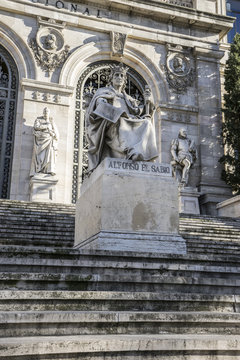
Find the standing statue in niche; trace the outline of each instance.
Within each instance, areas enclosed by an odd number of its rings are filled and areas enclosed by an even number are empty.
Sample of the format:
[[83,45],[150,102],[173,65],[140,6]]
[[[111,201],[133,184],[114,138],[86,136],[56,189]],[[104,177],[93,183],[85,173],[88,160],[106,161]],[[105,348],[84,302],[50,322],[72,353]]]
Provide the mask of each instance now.
[[174,176],[182,186],[186,186],[188,183],[190,167],[192,166],[197,159],[197,153],[196,146],[194,141],[188,138],[187,129],[183,128],[179,130],[178,138],[173,140],[171,146],[171,152],[173,160],[171,162],[172,167]]
[[110,85],[97,90],[90,103],[86,113],[86,118],[87,134],[89,145],[88,155],[89,161],[89,171],[94,170],[105,157],[128,159],[135,161],[151,161],[158,157],[158,152],[156,144],[155,130],[153,124],[153,119],[154,107],[150,99],[151,95],[150,88],[146,86],[144,94],[144,105],[140,105],[138,101],[127,94],[124,90],[127,80],[127,70],[129,69],[121,64],[111,66]]
[[34,143],[32,163],[31,167],[30,176],[33,176],[40,173],[52,175],[52,176],[56,175],[55,166],[56,162],[58,138],[59,138],[58,132],[53,120],[50,116],[50,110],[46,107],[43,111],[43,116],[37,118],[34,123],[33,136],[34,134]]

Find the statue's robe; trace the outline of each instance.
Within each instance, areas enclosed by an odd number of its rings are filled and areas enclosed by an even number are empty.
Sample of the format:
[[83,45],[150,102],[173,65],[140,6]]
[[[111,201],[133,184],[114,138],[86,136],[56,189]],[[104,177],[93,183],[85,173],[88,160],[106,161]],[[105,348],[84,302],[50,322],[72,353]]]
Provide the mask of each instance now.
[[[111,86],[98,89],[93,97],[87,110],[85,118],[89,145],[88,154],[89,162],[89,166],[88,170],[90,171],[97,167],[102,160],[107,157],[130,159],[135,155],[135,159],[145,161],[151,161],[158,157],[158,152],[156,142],[155,130],[152,121],[153,106],[150,106],[150,115],[144,115],[144,106],[139,106],[138,101],[129,96],[125,92],[117,93]],[[113,111],[115,118],[109,119],[109,106],[106,106],[106,110],[104,114],[104,101],[113,106],[116,111]]]

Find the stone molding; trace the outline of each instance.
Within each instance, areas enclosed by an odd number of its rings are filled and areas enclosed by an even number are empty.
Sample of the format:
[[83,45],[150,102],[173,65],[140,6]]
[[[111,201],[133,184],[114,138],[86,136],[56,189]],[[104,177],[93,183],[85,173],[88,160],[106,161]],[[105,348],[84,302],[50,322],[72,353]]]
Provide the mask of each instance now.
[[[217,30],[220,34],[221,39],[231,29],[234,22],[234,18],[222,15],[209,13],[190,8],[185,8],[163,2],[161,3],[158,2],[157,6],[149,5],[147,10],[145,4],[135,2],[134,8],[125,1],[119,0],[117,5],[111,2],[112,11],[118,10],[118,6],[121,6],[121,10],[132,15],[141,13],[152,18],[153,14],[156,19],[169,21],[179,23],[190,23],[195,27],[201,27],[211,28],[215,31]],[[13,4],[10,10],[9,7],[9,0],[1,0],[2,2],[1,7],[7,11],[16,12],[24,14],[38,16],[40,12],[44,12],[48,18],[55,17],[57,13],[57,18],[67,23],[67,24],[76,26],[76,18],[84,19],[83,25],[80,27],[85,27],[86,21],[87,18],[88,28],[96,28],[96,19],[97,21],[99,31],[106,31],[106,21],[109,18],[100,18],[96,16],[88,16],[81,13],[77,13],[71,12],[65,9],[58,9],[54,6],[44,6],[43,4],[35,3],[25,0],[17,0],[15,9]],[[110,22],[113,26],[113,31],[118,31],[117,26],[118,25],[122,26],[120,21],[110,20]],[[131,29],[131,37],[133,28],[139,28],[132,25],[127,26]],[[104,5],[105,1],[103,0],[98,2],[101,7]],[[148,30],[146,33],[146,38],[148,38],[149,32]],[[152,32],[156,34],[155,28]],[[78,24],[82,23],[78,19]],[[142,31],[143,27],[139,26]],[[169,33],[163,32],[167,35]]]
[[208,49],[196,46],[195,48],[194,46],[193,52],[196,59],[196,60],[212,62],[218,62],[224,57],[225,53],[224,51],[220,50],[216,50]]
[[158,106],[161,109],[159,110],[163,109],[172,110],[177,110],[186,112],[197,113],[199,112],[199,108],[197,107],[185,105],[178,104],[164,103],[159,103]]
[[55,84],[42,82],[34,80],[22,79],[21,84],[22,89],[25,90],[24,99],[34,101],[46,103],[55,104],[66,106],[70,106],[69,101],[70,103],[70,98],[74,92],[74,88],[72,87]]

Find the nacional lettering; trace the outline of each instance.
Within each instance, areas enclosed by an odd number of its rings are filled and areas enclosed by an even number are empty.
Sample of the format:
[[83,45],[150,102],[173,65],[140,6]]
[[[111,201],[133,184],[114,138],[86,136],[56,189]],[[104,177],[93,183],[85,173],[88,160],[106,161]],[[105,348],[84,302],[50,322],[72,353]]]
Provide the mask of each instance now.
[[[98,17],[96,18],[101,18],[102,16],[102,11],[99,9],[91,9],[85,5],[83,4],[79,4],[66,2],[61,0],[31,0],[35,3],[40,3],[46,6],[52,6],[60,10],[67,10],[71,12],[80,13],[84,15],[88,16],[92,15]],[[109,17],[106,12],[104,13],[105,17]]]
[[[30,0],[35,3],[40,3],[46,6],[52,6],[59,10],[67,10],[71,12],[78,13],[88,16],[92,15],[97,17],[98,18],[103,18],[101,17],[110,18],[111,14],[111,12],[105,11],[95,8],[90,8],[83,4],[77,4],[73,2],[68,2],[61,0]],[[187,0],[183,1],[179,0],[161,0],[161,2],[166,3],[173,5],[180,5],[186,7],[193,7],[193,5],[192,0]]]

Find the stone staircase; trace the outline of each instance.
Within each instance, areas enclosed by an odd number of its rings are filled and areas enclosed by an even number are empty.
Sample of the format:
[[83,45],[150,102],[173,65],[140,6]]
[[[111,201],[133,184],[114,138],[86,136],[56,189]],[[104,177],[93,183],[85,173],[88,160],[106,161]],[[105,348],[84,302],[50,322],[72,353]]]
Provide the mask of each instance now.
[[41,204],[0,200],[0,359],[9,360],[51,360],[55,359],[126,360],[240,360],[240,260],[239,256],[240,244],[240,220],[202,216],[181,215],[180,232],[187,241],[188,255],[183,255],[77,250],[73,248],[74,226],[74,206],[58,204]]

